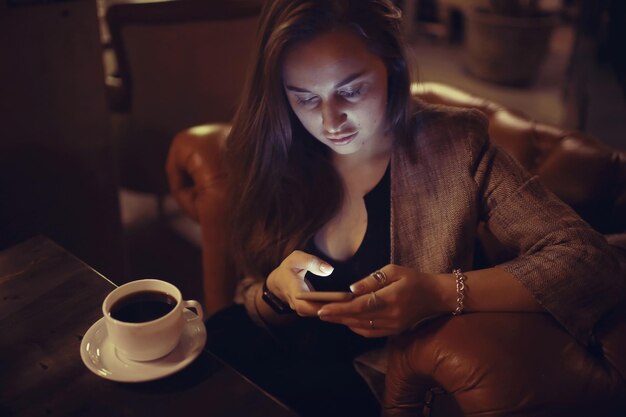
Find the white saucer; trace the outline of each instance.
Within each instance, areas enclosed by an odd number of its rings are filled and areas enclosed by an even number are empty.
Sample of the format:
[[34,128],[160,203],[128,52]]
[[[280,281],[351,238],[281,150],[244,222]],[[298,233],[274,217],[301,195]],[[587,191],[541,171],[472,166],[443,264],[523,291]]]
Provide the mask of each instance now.
[[[172,374],[184,368],[200,354],[206,342],[206,331],[202,320],[194,319],[187,321],[178,345],[171,353],[161,358],[152,361],[142,362],[133,361],[125,358],[118,353],[108,338],[103,317],[90,327],[83,337],[80,348],[81,357],[87,368],[99,376],[110,380],[122,382],[143,382],[158,379]],[[186,319],[196,317],[193,312],[185,309],[184,314]]]

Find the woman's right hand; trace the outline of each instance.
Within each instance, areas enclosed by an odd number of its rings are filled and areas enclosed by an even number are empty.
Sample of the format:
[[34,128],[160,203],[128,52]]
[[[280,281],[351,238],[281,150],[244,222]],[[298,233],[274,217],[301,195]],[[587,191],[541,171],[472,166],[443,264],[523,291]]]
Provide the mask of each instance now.
[[296,299],[296,293],[311,291],[311,289],[305,280],[305,275],[307,271],[319,276],[327,276],[331,274],[334,268],[329,264],[313,255],[306,253],[302,251],[296,250],[286,257],[278,267],[270,273],[267,279],[267,286],[269,290],[286,303],[300,316],[316,316],[323,303],[300,300]]

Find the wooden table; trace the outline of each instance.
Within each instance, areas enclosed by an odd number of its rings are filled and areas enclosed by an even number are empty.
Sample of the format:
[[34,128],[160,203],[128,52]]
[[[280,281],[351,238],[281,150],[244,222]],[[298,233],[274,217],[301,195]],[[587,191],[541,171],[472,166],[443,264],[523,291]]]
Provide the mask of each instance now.
[[103,379],[90,372],[81,361],[79,349],[82,337],[89,328],[101,315],[101,303],[106,295],[116,285],[46,237],[36,237],[0,253],[0,416],[184,416],[199,415],[222,416],[281,416],[296,417],[294,413],[278,402],[205,350],[192,364],[178,373],[156,381],[137,383],[121,383]]

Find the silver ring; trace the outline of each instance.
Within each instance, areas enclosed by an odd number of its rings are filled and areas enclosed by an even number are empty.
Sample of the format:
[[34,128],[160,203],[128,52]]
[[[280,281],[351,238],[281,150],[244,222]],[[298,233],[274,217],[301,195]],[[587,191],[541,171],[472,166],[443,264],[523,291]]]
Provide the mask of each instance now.
[[369,320],[369,325],[371,329],[374,329],[374,322],[373,320]]
[[377,270],[371,274],[374,279],[380,284],[383,286],[385,286],[388,280],[387,276],[386,275],[383,271],[379,270]]

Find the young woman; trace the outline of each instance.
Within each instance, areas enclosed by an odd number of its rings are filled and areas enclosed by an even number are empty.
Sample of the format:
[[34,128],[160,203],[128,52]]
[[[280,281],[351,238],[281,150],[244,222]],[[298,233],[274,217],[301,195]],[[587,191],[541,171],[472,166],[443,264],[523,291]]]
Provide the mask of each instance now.
[[[552,315],[574,336],[586,344],[596,319],[621,295],[616,261],[609,255],[605,241],[539,183],[488,141],[486,120],[479,112],[438,107],[411,101],[409,73],[400,34],[400,14],[390,0],[277,0],[266,3],[261,17],[258,48],[244,96],[226,144],[225,160],[228,188],[228,232],[233,263],[241,277],[244,305],[232,305],[233,294],[225,289],[223,276],[205,284],[205,291],[215,291],[215,303],[208,310],[218,311],[208,322],[210,347],[261,386],[303,415],[379,415],[379,405],[362,378],[355,373],[352,361],[364,352],[383,347],[386,337],[407,331],[430,317],[473,311],[543,311]],[[477,226],[481,220],[517,257],[493,268],[472,270]],[[350,292],[354,299],[328,303],[303,300],[311,290]]]

